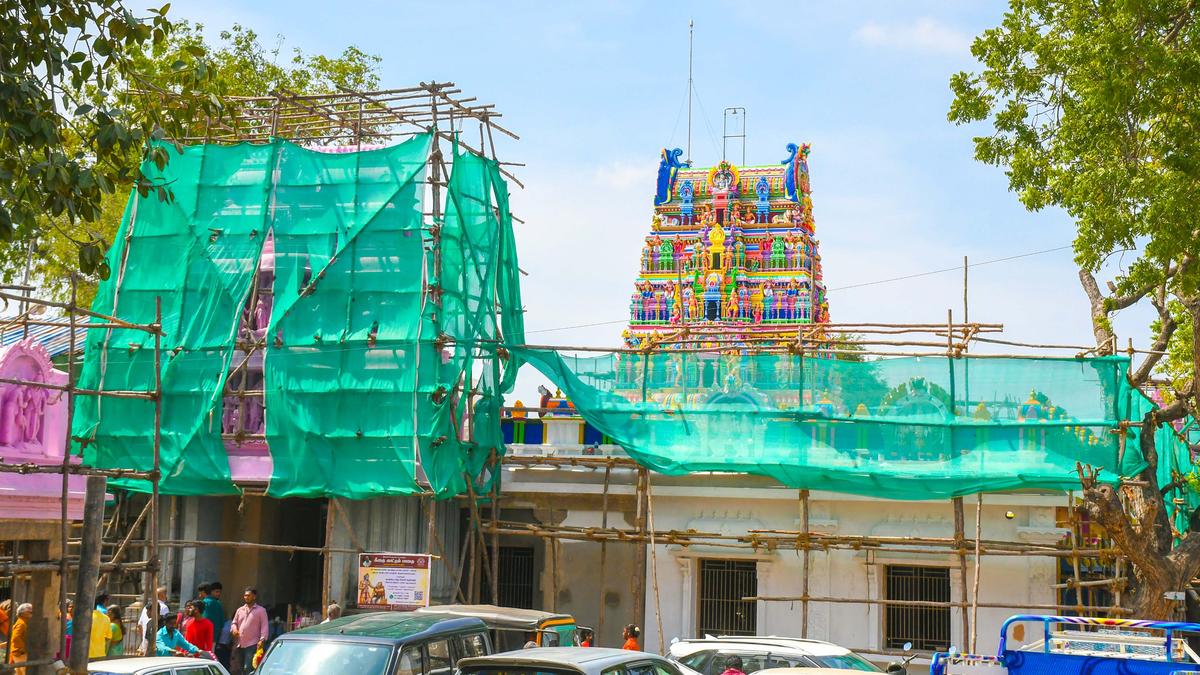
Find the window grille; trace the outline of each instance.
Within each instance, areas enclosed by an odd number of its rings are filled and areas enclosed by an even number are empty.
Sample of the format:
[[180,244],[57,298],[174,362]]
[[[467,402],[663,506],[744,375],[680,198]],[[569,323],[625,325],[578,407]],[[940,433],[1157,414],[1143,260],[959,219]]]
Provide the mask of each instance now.
[[[946,651],[950,645],[950,609],[948,604],[943,607],[900,605],[886,605],[884,630],[886,648],[901,649],[906,642],[911,642],[914,649],[925,651]],[[885,592],[887,600],[935,602],[949,603],[951,594],[949,569],[945,567],[928,567],[891,565],[886,567]]]
[[534,570],[534,552],[533,548],[501,546],[499,550],[498,570],[499,584],[498,598],[500,606],[507,607],[529,609],[534,608],[535,575]]
[[697,636],[712,635],[754,635],[757,631],[757,609],[755,601],[748,601],[741,598],[757,595],[757,565],[756,561],[732,560],[706,560],[699,560],[698,615]]

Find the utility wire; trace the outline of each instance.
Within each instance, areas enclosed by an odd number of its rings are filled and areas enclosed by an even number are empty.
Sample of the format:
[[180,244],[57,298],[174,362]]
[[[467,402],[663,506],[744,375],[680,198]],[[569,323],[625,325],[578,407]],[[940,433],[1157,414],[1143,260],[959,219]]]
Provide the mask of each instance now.
[[[836,291],[852,289],[917,278],[936,274],[963,270],[963,265],[897,277],[828,289],[826,289],[826,293]],[[1036,251],[975,263],[970,263],[966,267],[975,267],[1023,258],[1072,248],[1072,245],[1065,245],[1054,248]]]
[[[891,283],[943,273],[956,271],[960,271],[964,268],[960,265],[952,267],[897,277],[844,286],[826,290],[830,292]],[[968,264],[968,267],[976,267],[1014,260],[1068,249],[1072,249],[1072,245],[1065,245],[1057,247]],[[628,319],[615,320],[524,331],[528,334],[542,333],[628,323]]]

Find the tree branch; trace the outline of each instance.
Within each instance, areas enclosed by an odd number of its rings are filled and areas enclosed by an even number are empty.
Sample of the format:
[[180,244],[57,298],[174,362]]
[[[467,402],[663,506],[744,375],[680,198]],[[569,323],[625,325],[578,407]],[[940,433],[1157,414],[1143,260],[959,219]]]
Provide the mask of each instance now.
[[1084,291],[1088,298],[1091,311],[1091,318],[1095,340],[1102,352],[1113,348],[1113,337],[1108,318],[1108,311],[1105,304],[1105,297],[1098,285],[1094,276],[1086,269],[1080,267],[1079,278]]
[[1159,314],[1160,328],[1148,354],[1139,366],[1136,371],[1129,374],[1128,379],[1133,387],[1142,387],[1149,379],[1154,369],[1164,356],[1173,335],[1178,328],[1178,324],[1171,313],[1166,301],[1165,282],[1157,294],[1150,300]]
[[1182,30],[1193,19],[1193,13],[1196,8],[1197,0],[1191,0],[1175,19],[1174,23],[1164,38],[1164,45],[1171,46],[1178,37]]

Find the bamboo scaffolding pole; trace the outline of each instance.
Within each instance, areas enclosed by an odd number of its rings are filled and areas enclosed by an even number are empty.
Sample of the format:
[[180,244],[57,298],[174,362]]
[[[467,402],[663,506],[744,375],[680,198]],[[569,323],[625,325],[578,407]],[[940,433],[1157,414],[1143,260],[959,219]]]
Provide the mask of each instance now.
[[[781,602],[798,602],[806,600],[810,602],[821,602],[837,604],[859,604],[892,606],[939,608],[957,608],[966,610],[970,605],[961,601],[919,601],[880,599],[851,598],[824,596],[747,596],[740,599],[744,601]],[[1078,605],[1042,604],[1023,604],[1015,602],[1011,603],[979,603],[980,608],[991,609],[1008,609],[1058,612],[1068,610],[1073,611],[1078,609]],[[1104,613],[1114,612],[1114,608],[1107,606],[1101,607],[1085,607],[1084,609]],[[1128,616],[1130,610],[1120,609],[1117,613]]]
[[967,611],[968,601],[968,589],[965,535],[965,522],[963,498],[960,496],[952,498],[955,547],[958,561],[960,588],[961,622],[962,631],[960,640],[968,640],[970,632],[969,616]]
[[[71,429],[73,421],[74,401],[71,390],[67,388],[67,402],[66,427],[68,431],[65,440],[61,465],[60,542],[59,593],[60,628],[58,653],[65,657],[67,653],[66,638],[68,572],[67,553],[69,534],[68,508],[69,500],[69,468],[71,464]],[[75,313],[68,313],[69,327],[69,352],[67,378],[67,387],[72,386],[76,332],[74,324]],[[77,280],[73,272],[69,279],[70,295],[70,306],[75,306],[77,299]]]
[[[126,534],[109,560],[109,564],[118,564],[120,561],[138,529],[146,518],[152,506],[152,502],[147,501],[137,518]],[[106,584],[109,574],[106,572],[99,578],[99,584]]]
[[[810,494],[808,489],[800,490],[801,528],[803,532],[802,539],[802,595],[806,597],[810,594],[811,554],[810,538],[811,534],[810,519]],[[809,621],[809,602],[805,599],[801,604],[801,639],[808,639]]]
[[[30,304],[65,310],[70,314],[81,314],[88,317],[100,319],[105,322],[113,324],[123,328],[142,331],[149,333],[154,333],[161,330],[154,324],[139,324],[125,321],[116,317],[96,312],[78,306],[73,302],[66,303],[37,298],[29,298],[0,291],[0,299],[18,301],[24,300]],[[76,323],[76,327],[94,327],[89,324],[80,325]]]
[[322,602],[321,609],[322,613],[330,606],[332,595],[332,544],[334,511],[333,498],[331,497],[326,500],[325,524],[324,531],[324,539],[322,549]]
[[[721,546],[729,548],[774,550],[802,550],[804,535],[793,531],[766,536],[727,535],[673,530],[656,532],[657,539],[666,545],[691,546]],[[811,546],[822,549],[859,551],[880,550],[931,555],[957,555],[958,548],[952,540],[926,544],[895,541],[897,537],[841,536],[814,534],[808,537]],[[579,541],[645,543],[649,538],[635,529],[551,526],[502,521],[496,526],[501,534],[541,537],[556,536]],[[1045,548],[1021,542],[1007,542],[1007,548],[981,546],[980,555],[1019,557],[1031,555],[1067,558],[1081,554],[1091,557],[1114,557],[1120,554],[1118,550],[1102,548],[1077,550]]]
[[[977,493],[976,508],[976,520],[975,527],[973,585],[971,597],[971,603],[970,638],[969,642],[971,653],[977,653],[978,615],[980,578],[982,564],[981,545],[983,499],[983,493]],[[966,268],[964,259],[964,276]],[[965,289],[964,291],[964,304],[965,302]]]
[[[500,463],[499,456],[494,448],[491,451],[491,469],[492,489],[490,509],[491,523],[494,528],[499,521],[500,498],[502,473],[500,471]],[[500,606],[499,551],[499,534],[493,530],[491,538],[491,578],[493,582],[491,596],[492,604]]]
[[1079,523],[1074,503],[1074,494],[1072,490],[1067,493],[1068,504],[1067,508],[1070,521],[1071,560],[1076,599],[1077,610],[1082,617],[1083,614],[1082,582],[1078,551],[1079,539]]
[[665,654],[666,646],[663,633],[661,604],[659,591],[655,533],[653,517],[653,500],[651,479],[648,471],[645,479],[646,493],[647,524],[649,535],[649,542],[651,561],[651,577],[654,596],[658,643],[658,653],[661,655]]
[[144,591],[146,599],[143,606],[147,611],[149,621],[146,628],[147,633],[144,637],[147,647],[147,654],[156,654],[155,641],[159,625],[158,599],[157,598],[160,533],[158,527],[158,511],[160,503],[159,489],[161,478],[161,429],[163,409],[163,398],[161,353],[162,321],[162,303],[161,296],[155,296],[155,303],[154,366],[155,397],[154,403],[153,452],[153,473],[151,501],[153,505],[148,516],[149,536],[149,545],[147,551],[147,582]]
[[[9,378],[0,378],[0,384],[13,384],[28,387],[67,392],[77,395],[146,400],[153,400],[155,395],[151,392],[100,390],[93,390],[74,387],[70,385],[61,385],[45,382],[40,382]],[[74,359],[68,359],[68,363],[74,363]],[[74,330],[71,335],[74,336]]]
[[[597,631],[594,636],[593,643],[597,646],[604,633],[606,605],[606,589],[607,577],[606,573],[607,551],[608,541],[600,541],[600,575]],[[606,465],[605,470],[604,483],[602,491],[601,524],[602,528],[608,528],[609,503],[609,493],[612,465]],[[493,522],[493,527],[497,527],[497,523]]]
[[[128,469],[98,469],[70,463],[65,469],[65,473],[71,475],[96,476],[102,476],[110,478],[126,478],[146,480],[154,480],[153,472],[146,472]],[[5,463],[0,457],[0,473],[33,474],[64,474],[64,467],[60,465],[51,465],[28,463]]]
[[647,558],[646,544],[649,540],[646,529],[646,482],[648,474],[648,470],[640,466],[637,473],[636,487],[635,528],[637,536],[637,542],[634,552],[633,596],[635,623],[639,626],[643,626],[646,614],[646,596]]
[[[44,572],[60,572],[64,565],[69,569],[78,567],[79,563],[78,558],[19,563],[0,563],[0,575],[25,574]],[[131,562],[129,563],[102,563],[99,568],[101,572],[144,571],[150,567],[148,562]]]
[[[291,553],[312,553],[323,554],[327,548],[323,546],[308,546],[277,544],[266,544],[254,542],[215,540],[186,540],[174,539],[172,540],[160,540],[157,545],[162,548],[197,548],[204,547],[227,548],[239,548]],[[332,553],[347,554],[357,554],[360,549],[330,546],[328,550]],[[131,543],[138,544],[148,543],[143,540],[137,540]]]

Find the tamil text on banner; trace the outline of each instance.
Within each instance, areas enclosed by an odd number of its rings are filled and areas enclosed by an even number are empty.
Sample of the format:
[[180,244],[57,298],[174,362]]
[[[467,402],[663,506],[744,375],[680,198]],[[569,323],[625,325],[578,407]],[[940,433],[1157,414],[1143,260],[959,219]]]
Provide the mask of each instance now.
[[361,553],[359,557],[358,608],[363,609],[410,611],[429,605],[430,561],[432,556],[425,554],[368,553]]

